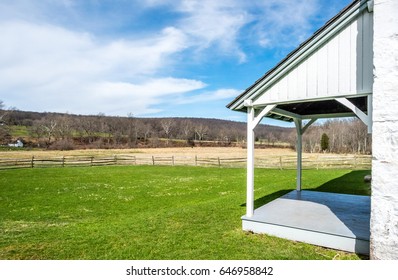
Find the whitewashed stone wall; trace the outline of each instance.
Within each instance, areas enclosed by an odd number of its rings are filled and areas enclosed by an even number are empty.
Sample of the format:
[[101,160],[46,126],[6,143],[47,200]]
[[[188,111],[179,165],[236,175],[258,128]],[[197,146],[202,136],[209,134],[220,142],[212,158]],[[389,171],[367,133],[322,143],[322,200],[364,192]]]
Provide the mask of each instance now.
[[373,147],[372,176],[371,221],[371,233],[370,258],[375,259],[398,259],[398,0],[374,0],[374,74],[373,97],[373,131],[372,135]]

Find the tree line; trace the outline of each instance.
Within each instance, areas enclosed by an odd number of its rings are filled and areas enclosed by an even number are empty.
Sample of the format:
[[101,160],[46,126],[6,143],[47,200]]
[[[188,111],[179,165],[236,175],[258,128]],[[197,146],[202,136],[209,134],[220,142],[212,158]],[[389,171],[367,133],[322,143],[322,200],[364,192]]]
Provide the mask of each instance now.
[[[19,139],[23,141],[26,146],[65,150],[81,148],[124,148],[147,147],[196,146],[240,146],[245,147],[246,135],[246,123],[216,119],[196,118],[138,118],[130,113],[125,117],[107,116],[102,113],[95,115],[80,115],[56,113],[44,113],[21,111],[14,108],[5,109],[3,104],[0,100],[0,141],[3,145]],[[366,126],[356,119],[345,119],[329,120],[325,122],[313,124],[303,136],[303,150],[308,152],[358,153],[365,154],[371,153],[371,137],[367,135]],[[296,129],[260,124],[255,131],[257,147],[289,147],[294,149],[296,144]],[[25,129],[27,135],[19,135],[13,132],[19,127]],[[327,146],[321,141],[322,135],[328,137]]]

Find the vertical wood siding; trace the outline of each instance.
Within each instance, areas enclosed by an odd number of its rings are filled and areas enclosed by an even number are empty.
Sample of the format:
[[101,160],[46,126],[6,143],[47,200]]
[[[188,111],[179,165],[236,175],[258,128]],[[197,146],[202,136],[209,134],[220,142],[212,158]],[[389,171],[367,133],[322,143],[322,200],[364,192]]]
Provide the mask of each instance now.
[[262,104],[318,98],[341,96],[368,93],[372,92],[373,76],[372,72],[373,68],[372,38],[373,22],[372,15],[365,10],[362,14],[311,54],[305,58],[289,72],[280,79],[272,84],[268,84],[267,89],[260,89],[264,92],[255,100],[254,104]]

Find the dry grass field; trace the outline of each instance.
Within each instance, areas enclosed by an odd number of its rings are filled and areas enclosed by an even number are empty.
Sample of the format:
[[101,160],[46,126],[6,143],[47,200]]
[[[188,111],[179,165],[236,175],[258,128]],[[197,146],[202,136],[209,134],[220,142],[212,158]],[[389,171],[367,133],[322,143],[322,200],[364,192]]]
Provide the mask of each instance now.
[[[23,158],[35,156],[36,157],[50,157],[73,156],[107,156],[127,154],[134,155],[173,156],[182,156],[193,157],[191,156],[210,157],[233,158],[246,157],[246,149],[235,147],[183,147],[181,148],[156,148],[134,149],[90,149],[82,150],[60,151],[31,150],[31,151],[24,150],[18,151],[0,151],[0,158]],[[295,151],[290,149],[274,148],[267,149],[256,149],[255,155],[259,157],[295,155]],[[316,154],[308,154],[314,156]]]
[[[64,151],[18,150],[0,151],[0,167],[12,167],[16,165],[20,167],[40,166],[45,167],[52,165],[64,166],[71,162],[75,164],[83,164],[82,157],[85,157],[85,164],[94,165],[101,164],[174,165],[199,165],[231,167],[245,167],[246,157],[246,149],[235,147],[187,147],[183,148],[156,148],[134,149],[95,149]],[[370,169],[371,156],[365,155],[318,153],[303,153],[303,168],[312,169],[334,168],[357,169]],[[255,154],[255,166],[261,168],[292,169],[296,169],[296,151],[285,148],[267,148],[265,149],[256,149]],[[73,158],[80,158],[78,163]]]

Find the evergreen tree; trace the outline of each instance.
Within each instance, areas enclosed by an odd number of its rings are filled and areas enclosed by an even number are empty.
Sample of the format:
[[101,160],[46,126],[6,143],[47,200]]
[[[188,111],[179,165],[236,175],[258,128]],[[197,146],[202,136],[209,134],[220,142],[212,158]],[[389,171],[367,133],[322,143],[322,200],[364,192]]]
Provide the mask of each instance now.
[[327,134],[325,133],[323,133],[321,137],[321,150],[324,151],[328,150],[329,148],[329,138]]

